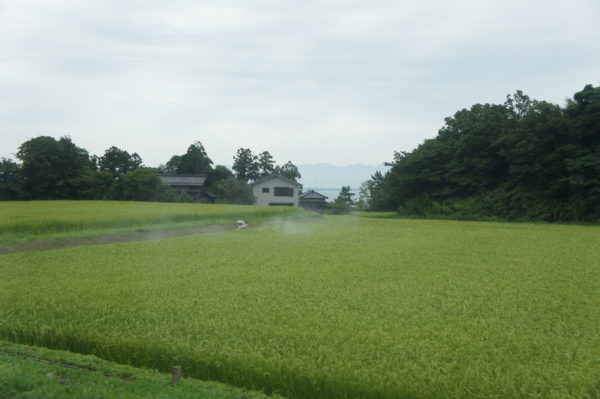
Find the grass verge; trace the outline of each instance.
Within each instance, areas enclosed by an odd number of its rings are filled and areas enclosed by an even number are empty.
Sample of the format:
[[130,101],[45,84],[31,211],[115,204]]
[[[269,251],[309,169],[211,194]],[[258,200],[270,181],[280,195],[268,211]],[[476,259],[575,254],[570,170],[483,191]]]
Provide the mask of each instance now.
[[278,396],[269,396],[256,392],[240,389],[214,382],[207,382],[189,378],[182,378],[177,384],[173,384],[170,375],[151,370],[141,369],[109,362],[93,356],[86,356],[64,351],[52,350],[0,341],[0,397],[8,399],[24,398],[31,399],[91,398],[98,399],[128,398],[211,399],[253,399],[282,398]]

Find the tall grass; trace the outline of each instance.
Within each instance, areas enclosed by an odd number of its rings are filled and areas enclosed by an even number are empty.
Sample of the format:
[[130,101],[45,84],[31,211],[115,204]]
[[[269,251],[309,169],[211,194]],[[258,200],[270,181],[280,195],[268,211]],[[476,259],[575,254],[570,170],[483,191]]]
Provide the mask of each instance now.
[[91,353],[120,362],[163,369],[179,363],[191,375],[284,394],[294,398],[597,398],[600,394],[600,267],[600,227],[357,218],[329,217],[329,223],[313,223],[165,240],[0,256],[0,336],[15,341]]

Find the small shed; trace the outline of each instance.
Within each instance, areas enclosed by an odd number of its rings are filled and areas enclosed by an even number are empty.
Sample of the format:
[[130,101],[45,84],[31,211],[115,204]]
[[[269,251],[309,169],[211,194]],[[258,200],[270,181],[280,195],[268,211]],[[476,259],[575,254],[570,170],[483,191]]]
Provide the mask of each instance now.
[[299,206],[299,194],[301,186],[294,180],[277,175],[271,175],[256,181],[250,184],[256,199],[255,205],[268,206]]
[[159,176],[162,183],[169,186],[178,194],[185,193],[191,197],[194,201],[201,202],[214,202],[214,197],[207,193],[204,185],[207,177],[206,174],[164,174]]
[[299,201],[300,205],[307,210],[321,212],[325,210],[328,206],[327,201],[328,197],[324,195],[313,190],[309,190],[299,196]]

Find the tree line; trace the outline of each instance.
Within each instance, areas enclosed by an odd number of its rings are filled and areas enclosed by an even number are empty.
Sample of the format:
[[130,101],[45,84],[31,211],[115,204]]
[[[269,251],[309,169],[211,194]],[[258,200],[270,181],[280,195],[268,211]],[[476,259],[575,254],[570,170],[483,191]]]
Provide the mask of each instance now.
[[508,96],[504,104],[475,104],[469,109],[462,109],[447,119],[435,138],[426,140],[411,152],[395,152],[390,170],[384,174],[378,172],[361,185],[359,201],[363,208],[371,210],[392,210],[406,216],[463,218],[472,219],[531,220],[569,222],[600,222],[600,88],[587,85],[562,107],[548,102],[532,99],[520,91]]
[[21,143],[16,154],[17,162],[3,157],[0,161],[0,200],[40,200],[63,199],[90,200],[124,200],[178,202],[187,202],[192,200],[186,193],[177,193],[170,187],[161,183],[160,174],[206,174],[205,191],[221,203],[251,204],[255,201],[249,182],[271,174],[278,174],[295,180],[301,178],[298,168],[289,161],[281,166],[277,165],[269,152],[264,150],[260,155],[253,155],[250,149],[240,147],[233,159],[233,171],[223,165],[214,165],[200,141],[189,146],[185,154],[173,155],[166,163],[154,168],[145,166],[138,153],[130,153],[115,146],[108,148],[102,156],[90,155],[88,151],[77,146],[68,135],[57,139],[47,136],[40,136]]

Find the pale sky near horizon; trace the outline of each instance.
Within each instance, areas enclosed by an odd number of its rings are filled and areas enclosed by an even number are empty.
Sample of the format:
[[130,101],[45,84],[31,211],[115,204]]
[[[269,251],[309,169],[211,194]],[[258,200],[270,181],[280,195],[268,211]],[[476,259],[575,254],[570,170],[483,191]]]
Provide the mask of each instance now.
[[160,1],[132,1],[0,0],[0,157],[13,158],[20,144],[38,135],[70,136],[76,144],[99,156],[112,145],[141,156],[146,166],[156,166],[200,140],[215,164],[230,164],[238,147],[249,147],[255,154],[268,149],[279,163],[379,164],[391,160],[394,151],[410,151],[425,139],[435,137],[445,118],[476,103],[503,103],[507,94],[522,90],[532,98],[561,104],[586,84],[600,85],[600,3],[596,0],[463,0],[397,1],[375,0],[284,1],[280,0]]

